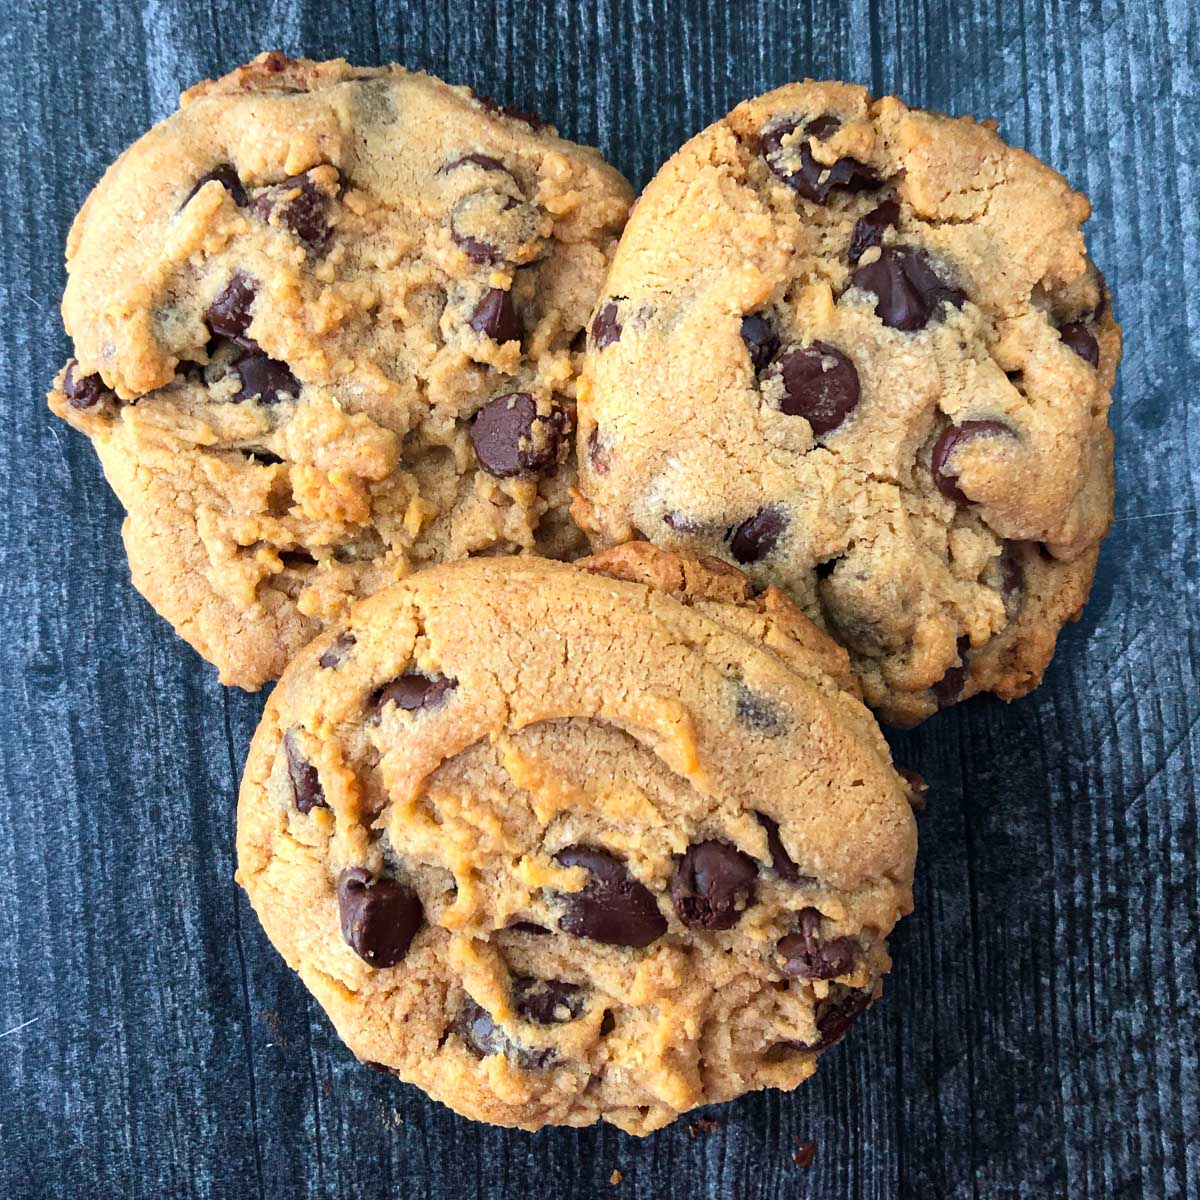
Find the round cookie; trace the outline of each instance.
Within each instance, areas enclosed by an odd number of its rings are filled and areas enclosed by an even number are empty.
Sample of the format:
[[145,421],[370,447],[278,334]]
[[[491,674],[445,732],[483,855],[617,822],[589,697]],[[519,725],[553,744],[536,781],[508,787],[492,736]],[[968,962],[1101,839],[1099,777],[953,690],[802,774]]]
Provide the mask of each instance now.
[[273,943],[303,978],[356,1056],[412,1082],[465,1116],[526,1129],[607,1121],[640,1135],[690,1109],[764,1087],[795,1088],[877,994],[889,962],[884,938],[911,905],[918,781],[895,772],[879,728],[859,700],[846,655],[774,588],[754,599],[744,575],[715,560],[700,564],[636,542],[573,565],[532,558],[479,558],[430,568],[354,606],[345,627],[303,650],[275,687],[250,750],[238,807],[238,877]]
[[861,87],[807,81],[746,102],[691,140],[667,162],[635,205],[594,317],[579,404],[580,500],[574,511],[599,547],[640,535],[665,547],[735,561],[759,584],[776,583],[849,650],[868,703],[893,724],[907,725],[980,690],[1015,699],[1038,684],[1063,623],[1080,613],[1112,511],[1112,450],[1106,415],[1122,344],[1102,278],[1087,257],[1080,227],[1090,207],[1056,172],[998,138],[993,125],[908,108],[894,96],[876,101]]
[[277,676],[295,651],[343,613],[349,603],[427,563],[477,553],[579,554],[587,545],[569,520],[575,385],[586,324],[627,211],[631,189],[597,152],[562,140],[541,122],[424,75],[267,56],[183,94],[180,110],[127,149],[94,190],[71,228],[63,314],[76,353],[50,393],[50,408],[91,438],[128,516],[123,533],[135,584],[227,681],[252,689]]

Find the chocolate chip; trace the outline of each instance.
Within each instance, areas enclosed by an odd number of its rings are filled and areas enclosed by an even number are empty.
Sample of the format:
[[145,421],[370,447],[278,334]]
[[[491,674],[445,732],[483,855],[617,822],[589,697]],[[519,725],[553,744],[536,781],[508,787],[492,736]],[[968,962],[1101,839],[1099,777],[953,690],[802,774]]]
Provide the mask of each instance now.
[[272,216],[313,251],[323,249],[329,238],[331,231],[327,218],[328,197],[312,180],[307,172],[284,180],[256,197],[250,206],[251,213],[267,222]]
[[1060,327],[1059,334],[1062,341],[1074,352],[1096,369],[1099,365],[1099,346],[1095,337],[1083,322],[1071,322]]
[[583,987],[560,980],[540,980],[528,977],[517,977],[513,982],[516,1010],[523,1019],[535,1023],[545,1025],[562,1023],[577,1019],[585,1010],[586,991]]
[[831,166],[818,162],[813,155],[807,139],[812,136],[822,140],[829,134],[811,133],[812,127],[820,118],[804,128],[799,148],[799,169],[791,170],[788,162],[796,153],[795,143],[786,151],[782,141],[796,129],[797,121],[785,122],[764,133],[760,139],[760,150],[771,171],[786,184],[808,200],[825,205],[835,189],[856,192],[878,188],[884,182],[870,167],[851,157],[838,158]]
[[850,973],[858,962],[861,952],[859,944],[852,938],[846,937],[824,940],[820,937],[821,915],[817,909],[808,906],[798,914],[797,930],[779,940],[776,951],[785,958],[781,973],[791,978],[827,980]]
[[341,665],[350,651],[356,644],[356,637],[350,631],[342,631],[319,657],[319,666],[325,669],[334,669]]
[[926,805],[926,798],[928,791],[928,784],[924,778],[914,770],[906,768],[897,768],[897,773],[908,785],[910,796],[910,804],[914,810],[923,810]]
[[762,371],[774,357],[779,348],[780,342],[771,322],[761,313],[752,313],[743,317],[741,324],[741,337],[747,348],[753,368],[756,373]]
[[289,777],[292,789],[294,805],[300,813],[307,814],[315,807],[328,808],[323,788],[320,782],[317,770],[307,759],[300,748],[293,732],[289,730],[284,737],[283,742]]
[[84,411],[97,407],[105,398],[116,397],[104,384],[99,374],[76,376],[78,364],[74,357],[68,362],[63,380],[62,389],[71,407],[79,411]]
[[967,657],[971,644],[969,636],[965,635],[958,637],[956,648],[959,664],[948,669],[942,678],[931,689],[940,708],[949,706],[958,700],[962,692],[967,676]]
[[590,877],[581,891],[563,895],[562,899],[566,909],[558,925],[564,932],[606,944],[640,948],[648,945],[666,932],[667,922],[660,911],[653,893],[633,877],[624,863],[604,851],[581,845],[574,845],[557,852],[556,861],[564,867],[583,867]]
[[511,292],[497,288],[491,288],[484,295],[475,309],[468,323],[472,330],[497,342],[519,341],[523,331],[512,299]]
[[611,467],[611,447],[606,439],[602,439],[598,424],[591,429],[586,442],[588,460],[592,470],[599,474],[607,474]]
[[511,174],[502,162],[492,156],[476,152],[472,152],[461,156],[444,164],[438,168],[437,174],[446,174],[463,167],[470,166],[475,166],[487,171],[500,172]]
[[1015,616],[1023,604],[1025,587],[1024,572],[1018,543],[1006,540],[1000,553],[998,567],[1001,599],[1010,620]]
[[755,816],[766,832],[768,847],[773,869],[778,876],[786,882],[797,885],[814,883],[813,877],[803,875],[784,847],[780,837],[778,823],[762,812],[755,812]]
[[232,277],[227,285],[213,300],[207,311],[205,319],[210,329],[214,334],[232,339],[250,348],[255,348],[255,343],[244,336],[252,320],[251,308],[256,296],[256,285],[248,276],[239,272]]
[[487,96],[475,96],[477,103],[488,112],[501,117],[522,122],[530,126],[535,131],[547,127],[548,123],[536,114],[520,109],[514,106],[502,104]]
[[702,523],[682,513],[675,511],[669,511],[663,515],[663,522],[667,527],[676,532],[687,535],[695,535],[701,533],[704,528]]
[[848,252],[848,258],[851,263],[857,264],[863,253],[869,248],[881,245],[885,229],[898,225],[900,211],[898,203],[894,200],[887,200],[857,220],[851,235]]
[[959,424],[946,426],[934,444],[931,456],[931,467],[934,481],[939,491],[948,498],[961,505],[971,503],[970,498],[959,488],[957,476],[948,469],[951,458],[963,444],[981,437],[1003,436],[1011,438],[1017,436],[1011,426],[998,420],[965,420]]
[[886,326],[904,331],[922,330],[932,319],[940,319],[943,304],[959,307],[967,300],[965,293],[943,282],[934,269],[926,251],[904,246],[881,247],[878,259],[855,270],[850,279],[851,285],[876,293],[877,299],[875,311]]
[[540,473],[555,465],[566,422],[564,413],[556,406],[546,415],[539,414],[533,397],[526,393],[514,393],[494,398],[478,412],[471,426],[470,437],[481,466],[491,475],[501,478]]
[[753,733],[766,736],[773,736],[782,733],[786,726],[786,719],[779,707],[766,698],[739,684],[736,702],[736,715],[739,722]]
[[216,181],[229,193],[237,206],[242,208],[247,202],[246,193],[234,166],[228,163],[218,165],[199,179],[190,191],[180,206],[181,209],[187,205],[200,189],[210,182]]
[[341,931],[344,941],[365,961],[374,967],[389,968],[404,958],[423,920],[422,904],[415,891],[393,879],[382,877],[374,879],[363,867],[350,867],[343,870],[338,880],[337,889]]
[[283,458],[262,447],[245,447],[240,450],[246,459],[258,465],[269,466],[283,464]]
[[857,407],[860,397],[859,377],[852,361],[841,351],[823,342],[815,342],[809,346],[790,349],[781,354],[772,367],[771,375],[780,377],[783,387],[783,395],[780,406],[782,412],[791,416],[801,416],[808,420],[814,434],[820,436],[840,426]]
[[543,1069],[551,1064],[557,1057],[555,1049],[528,1050],[514,1042],[480,1005],[467,995],[454,1023],[454,1030],[473,1052],[481,1058],[499,1054],[504,1054],[522,1067],[530,1069]]
[[785,513],[779,505],[772,504],[767,506],[735,528],[730,537],[730,548],[732,555],[737,562],[744,565],[758,562],[768,557],[774,550],[787,525]]
[[753,903],[757,866],[752,858],[727,843],[711,840],[690,845],[684,855],[676,860],[670,883],[670,891],[675,910],[682,923],[690,928],[708,930],[726,930],[736,924],[745,909]]
[[822,114],[810,120],[803,128],[803,134],[821,141],[827,141],[842,125],[841,119],[833,114]]
[[817,1040],[812,1043],[789,1041],[777,1043],[773,1048],[773,1052],[822,1052],[842,1039],[855,1019],[870,1005],[872,998],[870,990],[847,989],[843,995],[832,994],[819,1002],[816,1007]]
[[533,935],[547,935],[550,931],[546,928],[533,922],[519,920],[509,924],[505,929],[522,932]]
[[600,308],[593,321],[591,329],[593,347],[599,351],[619,341],[624,328],[618,319],[618,302],[626,297],[613,297]]
[[446,701],[448,694],[458,687],[457,680],[439,675],[432,677],[415,671],[400,676],[376,691],[373,702],[376,708],[381,709],[391,702],[404,711],[412,712],[432,710],[442,706]]
[[544,215],[537,206],[523,202],[501,191],[488,189],[468,193],[455,202],[449,217],[449,229],[452,240],[474,263],[485,265],[506,261],[516,263],[528,262],[542,247],[541,232]]
[[232,398],[233,403],[254,399],[264,406],[270,406],[284,399],[299,399],[301,385],[284,362],[272,359],[260,350],[251,350],[236,360],[234,367],[241,381],[241,388]]

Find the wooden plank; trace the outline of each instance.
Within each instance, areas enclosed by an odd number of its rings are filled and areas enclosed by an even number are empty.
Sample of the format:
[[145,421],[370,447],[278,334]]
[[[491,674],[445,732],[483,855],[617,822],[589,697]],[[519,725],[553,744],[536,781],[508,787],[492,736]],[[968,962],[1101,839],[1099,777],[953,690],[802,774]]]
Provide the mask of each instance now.
[[[9,971],[0,1006],[0,1194],[11,1197],[480,1196],[1180,1197],[1200,1194],[1196,763],[1200,739],[1197,494],[1200,489],[1200,220],[1200,19],[1191,0],[1092,3],[919,0],[749,0],[739,5],[602,0],[596,4],[355,0],[347,4],[66,0],[12,7],[0,32],[0,113],[11,145],[1,177],[0,356],[7,419],[0,445],[0,610],[6,617],[0,690],[0,934]],[[1113,286],[1128,342],[1116,408],[1119,514],[1084,621],[1067,632],[1044,687],[1016,706],[977,700],[893,741],[899,758],[931,779],[914,915],[897,934],[887,997],[795,1096],[753,1096],[716,1112],[718,1133],[694,1140],[686,1122],[640,1143],[607,1128],[525,1135],[466,1124],[411,1089],[359,1069],[270,947],[231,880],[235,782],[262,700],[226,690],[129,588],[119,538],[120,513],[86,444],[47,416],[41,394],[68,349],[57,314],[63,240],[72,215],[111,158],[174,105],[178,90],[267,48],[368,62],[400,60],[548,115],[569,136],[595,142],[639,184],[684,139],[745,96],[802,75],[851,78],[935,108],[999,117],[1004,134],[1064,170],[1095,202],[1089,245]],[[816,1164],[803,1172],[789,1158],[794,1136],[818,1140]]]

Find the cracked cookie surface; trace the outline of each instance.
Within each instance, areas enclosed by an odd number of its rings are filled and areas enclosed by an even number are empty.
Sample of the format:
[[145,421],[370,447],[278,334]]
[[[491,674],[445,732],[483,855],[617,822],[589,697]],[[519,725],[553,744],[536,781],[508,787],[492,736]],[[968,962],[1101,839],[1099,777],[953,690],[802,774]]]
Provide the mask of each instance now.
[[1112,445],[1106,417],[1122,343],[1102,278],[1087,256],[1080,228],[1091,208],[1055,171],[1002,141],[990,125],[908,108],[894,97],[877,100],[857,86],[806,82],[746,102],[686,144],[659,172],[635,205],[593,319],[579,405],[580,491],[574,513],[600,547],[641,535],[664,547],[735,561],[759,584],[776,583],[848,649],[868,703],[893,724],[912,725],[946,705],[983,690],[1012,700],[1035,687],[1052,655],[1059,628],[1083,608],[1112,510]]
[[238,875],[269,937],[317,998],[352,1051],[472,1118],[529,1129],[604,1120],[643,1135],[691,1108],[762,1088],[795,1088],[877,994],[889,961],[884,938],[911,906],[914,783],[896,772],[877,725],[862,703],[845,654],[775,589],[753,598],[745,576],[716,560],[698,563],[637,542],[571,565],[530,558],[474,559],[430,568],[354,606],[346,625],[303,650],[272,692],[248,757],[238,808]]
[[580,336],[606,271],[632,193],[596,151],[564,141],[537,121],[429,77],[394,67],[365,69],[265,55],[225,77],[186,91],[179,110],[126,150],[94,190],[71,228],[63,314],[76,354],[50,392],[51,409],[90,437],[128,514],[123,533],[135,584],[227,681],[252,689],[277,676],[295,651],[344,612],[349,603],[428,563],[479,553],[535,552],[569,559],[586,547],[567,516]]

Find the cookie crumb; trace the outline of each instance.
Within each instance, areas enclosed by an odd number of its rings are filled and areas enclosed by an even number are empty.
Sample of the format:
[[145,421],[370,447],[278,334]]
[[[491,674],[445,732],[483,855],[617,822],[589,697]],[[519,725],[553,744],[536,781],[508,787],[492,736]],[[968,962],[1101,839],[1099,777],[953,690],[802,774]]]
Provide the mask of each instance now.
[[621,1183],[623,1178],[622,1173],[618,1170],[614,1169],[611,1174],[609,1182],[612,1186],[616,1186]]
[[795,1148],[792,1157],[797,1166],[806,1169],[810,1167],[814,1161],[817,1147],[815,1141],[802,1139],[798,1136],[794,1137]]
[[709,1118],[700,1118],[691,1122],[689,1126],[689,1130],[690,1134],[693,1139],[710,1136],[718,1130],[719,1126],[716,1120]]

